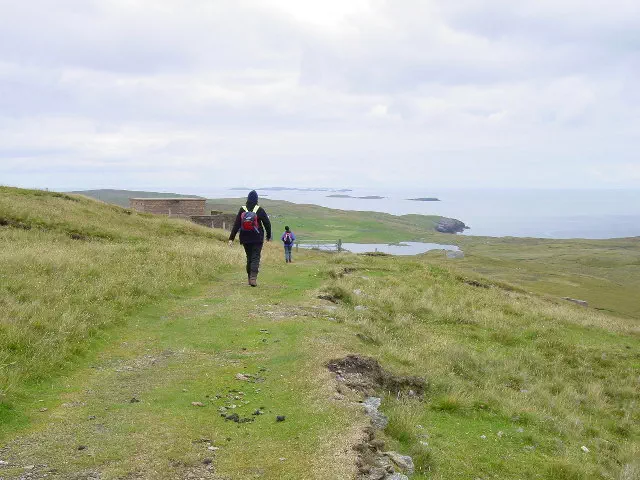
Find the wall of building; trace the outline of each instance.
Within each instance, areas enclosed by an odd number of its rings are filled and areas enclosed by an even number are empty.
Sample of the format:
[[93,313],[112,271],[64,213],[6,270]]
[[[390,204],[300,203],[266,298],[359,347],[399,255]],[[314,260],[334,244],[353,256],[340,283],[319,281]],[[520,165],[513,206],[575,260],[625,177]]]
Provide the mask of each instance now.
[[140,212],[179,217],[187,217],[204,215],[206,199],[188,198],[130,198],[130,208]]

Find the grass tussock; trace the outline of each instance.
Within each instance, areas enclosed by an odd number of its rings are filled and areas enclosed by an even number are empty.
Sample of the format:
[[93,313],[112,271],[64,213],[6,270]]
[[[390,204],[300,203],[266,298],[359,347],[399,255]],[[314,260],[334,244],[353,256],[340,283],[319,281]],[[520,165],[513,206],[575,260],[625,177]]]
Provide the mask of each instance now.
[[202,228],[184,221],[136,214],[122,208],[103,204],[85,198],[50,192],[0,188],[0,401],[19,390],[22,386],[48,378],[76,356],[83,353],[89,341],[105,328],[123,321],[132,311],[177,291],[192,287],[210,279],[239,255],[238,251],[228,249],[222,242],[225,233]]
[[637,372],[639,346],[637,322],[582,308],[560,304],[476,280],[472,282],[447,268],[399,258],[377,259],[354,258],[360,268],[375,272],[377,267],[395,270],[381,274],[350,275],[329,280],[326,291],[363,292],[356,299],[363,308],[356,310],[352,304],[344,304],[336,316],[357,331],[361,350],[390,364],[403,373],[424,376],[432,386],[421,401],[387,398],[384,407],[391,420],[385,434],[402,450],[418,456],[425,465],[413,478],[484,478],[484,474],[502,478],[622,478],[637,467],[629,453],[637,450],[640,433]]

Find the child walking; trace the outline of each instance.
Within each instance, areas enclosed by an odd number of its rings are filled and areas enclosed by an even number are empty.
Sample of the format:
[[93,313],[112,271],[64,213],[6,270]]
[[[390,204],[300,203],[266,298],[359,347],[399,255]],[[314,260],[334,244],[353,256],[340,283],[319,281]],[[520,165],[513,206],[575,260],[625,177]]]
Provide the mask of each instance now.
[[281,239],[284,245],[285,261],[287,263],[292,263],[292,250],[293,244],[296,238],[294,233],[290,230],[289,226],[285,226],[285,231],[282,236]]

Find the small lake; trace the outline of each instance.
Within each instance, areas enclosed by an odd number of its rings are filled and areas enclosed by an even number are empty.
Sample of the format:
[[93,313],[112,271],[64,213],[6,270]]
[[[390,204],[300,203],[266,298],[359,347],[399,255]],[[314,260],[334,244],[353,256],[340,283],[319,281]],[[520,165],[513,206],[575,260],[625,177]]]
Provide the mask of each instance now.
[[[402,242],[397,244],[359,243],[342,243],[342,249],[354,253],[365,253],[376,252],[400,256],[405,256],[418,255],[433,250],[460,251],[459,247],[452,245],[447,245],[434,243],[416,242]],[[326,251],[336,251],[338,246],[334,243],[299,243],[300,248],[314,249],[318,249]]]

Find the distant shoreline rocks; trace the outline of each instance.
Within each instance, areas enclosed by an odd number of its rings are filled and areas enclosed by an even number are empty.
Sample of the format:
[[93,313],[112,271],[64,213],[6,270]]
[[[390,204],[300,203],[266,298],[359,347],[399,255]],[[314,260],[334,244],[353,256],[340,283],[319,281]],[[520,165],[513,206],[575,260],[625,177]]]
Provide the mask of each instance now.
[[386,197],[374,195],[368,196],[353,196],[346,194],[331,194],[333,195],[328,195],[327,198],[348,198],[357,199],[374,200],[383,199]]
[[463,232],[466,228],[467,229],[471,228],[467,226],[462,221],[452,218],[442,217],[439,221],[435,228],[437,232],[444,233],[454,234]]
[[420,197],[418,198],[414,198],[408,199],[409,201],[428,202],[433,202],[442,201],[438,198],[434,197]]

